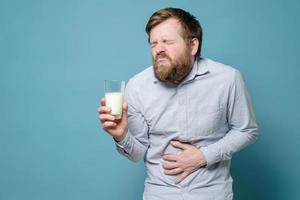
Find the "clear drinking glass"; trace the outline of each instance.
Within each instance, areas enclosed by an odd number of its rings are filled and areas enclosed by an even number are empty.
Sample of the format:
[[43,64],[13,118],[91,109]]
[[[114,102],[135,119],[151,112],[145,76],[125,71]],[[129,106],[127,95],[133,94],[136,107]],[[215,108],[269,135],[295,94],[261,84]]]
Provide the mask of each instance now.
[[104,84],[105,86],[105,94],[106,106],[111,108],[111,114],[115,116],[117,120],[118,119],[121,119],[122,115],[122,110],[123,98],[125,87],[125,81],[117,80],[105,80]]

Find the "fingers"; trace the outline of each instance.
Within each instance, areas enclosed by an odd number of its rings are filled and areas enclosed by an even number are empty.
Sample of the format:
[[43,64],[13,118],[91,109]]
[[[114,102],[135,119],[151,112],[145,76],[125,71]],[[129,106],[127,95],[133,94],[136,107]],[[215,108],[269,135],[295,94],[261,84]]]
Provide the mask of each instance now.
[[170,169],[178,168],[179,164],[176,162],[170,162],[172,163],[167,163],[163,165],[163,168],[167,170],[172,170]]
[[98,108],[99,118],[102,124],[103,128],[108,129],[106,128],[111,128],[116,126],[116,123],[112,121],[116,120],[115,119],[115,116],[114,116],[108,113],[112,112],[111,111],[111,108],[110,108],[106,106],[105,105],[105,100],[103,97],[101,100],[101,106]]
[[178,160],[178,155],[170,154],[165,154],[162,156],[164,160],[172,162],[172,161],[175,162]]
[[176,175],[183,172],[184,171],[180,168],[173,168],[175,169],[168,170],[164,170],[164,173],[167,175]]
[[115,120],[115,116],[108,114],[100,114],[99,117],[100,121],[103,123],[106,121],[114,121]]
[[101,101],[101,105],[103,106],[107,105],[106,104],[105,98],[102,98]]
[[106,102],[104,98],[102,98],[101,101],[101,106],[98,107],[98,113],[101,114],[105,114],[110,112],[111,110],[111,108],[104,105],[106,105]]
[[189,145],[187,144],[182,143],[178,141],[172,141],[170,142],[174,147],[179,148],[183,150],[187,149]]
[[102,123],[103,128],[106,129],[111,129],[116,128],[117,125],[118,124],[112,121],[106,121]]
[[172,163],[167,163],[163,165],[164,170],[165,168],[164,172],[165,174],[170,175],[175,175],[180,173],[184,171],[182,169],[178,167],[179,165],[178,163],[174,162]]
[[99,114],[103,114],[110,113],[111,109],[110,107],[105,106],[101,106],[99,107],[98,108],[98,112]]
[[100,121],[103,123],[106,121],[113,121],[115,120],[115,116],[114,116],[110,114],[109,114],[111,110],[110,108],[105,106],[102,106],[98,108],[99,116]]

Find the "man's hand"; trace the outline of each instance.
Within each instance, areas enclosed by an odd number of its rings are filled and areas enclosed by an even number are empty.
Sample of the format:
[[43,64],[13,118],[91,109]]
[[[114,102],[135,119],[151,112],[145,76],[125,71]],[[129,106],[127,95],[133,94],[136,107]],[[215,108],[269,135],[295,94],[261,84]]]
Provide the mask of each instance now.
[[178,175],[176,179],[176,184],[180,183],[183,180],[189,175],[200,168],[206,165],[206,161],[203,154],[199,149],[192,145],[179,142],[180,141],[171,141],[171,143],[174,147],[179,148],[183,150],[179,155],[169,154],[167,154],[163,155],[163,159],[170,162],[171,163],[166,163],[162,166],[165,168],[164,173],[168,175]]
[[120,141],[126,136],[128,128],[128,120],[127,116],[128,106],[127,102],[124,102],[123,105],[122,118],[120,119],[115,119],[115,117],[114,116],[110,114],[111,109],[104,104],[106,104],[105,99],[101,99],[101,105],[98,109],[99,117],[100,121],[102,124],[103,129],[112,136],[115,140]]

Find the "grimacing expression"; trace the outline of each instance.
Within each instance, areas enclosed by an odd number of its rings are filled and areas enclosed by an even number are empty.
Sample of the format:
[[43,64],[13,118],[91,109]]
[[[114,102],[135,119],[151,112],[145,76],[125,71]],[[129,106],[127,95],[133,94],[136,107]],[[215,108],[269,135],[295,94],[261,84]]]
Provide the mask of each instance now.
[[[183,80],[184,77],[190,72],[192,63],[189,57],[189,52],[187,48],[185,52],[174,59],[170,58],[165,52],[160,53],[154,58],[153,56],[152,59],[154,69],[154,73],[157,79],[164,82],[169,82],[177,84],[178,83]],[[166,62],[160,62],[163,58]]]
[[164,82],[169,82],[177,84],[181,82],[187,75],[191,70],[194,58],[194,56],[191,49],[191,45],[187,43],[185,39],[181,36],[182,28],[180,23],[176,19],[172,18],[159,24],[152,29],[150,33],[150,41],[152,53],[152,60],[154,69],[154,73],[157,79]]

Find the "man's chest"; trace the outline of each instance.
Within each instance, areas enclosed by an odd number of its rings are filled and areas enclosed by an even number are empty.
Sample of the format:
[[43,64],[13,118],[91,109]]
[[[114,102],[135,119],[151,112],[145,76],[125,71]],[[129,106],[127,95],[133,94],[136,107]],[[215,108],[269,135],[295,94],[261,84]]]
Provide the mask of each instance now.
[[155,135],[159,134],[178,133],[178,132],[184,137],[188,139],[198,138],[212,134],[223,126],[227,126],[227,120],[226,116],[227,112],[227,105],[229,89],[225,86],[202,82],[184,85],[174,88],[155,88],[153,95],[149,95],[149,97],[145,98],[143,102],[143,114],[148,125],[150,134],[152,133]]

